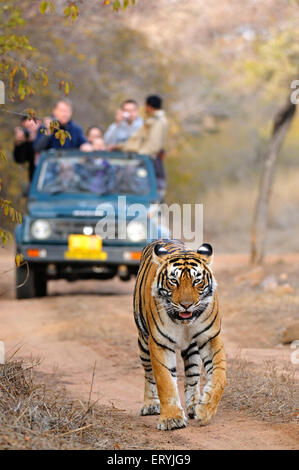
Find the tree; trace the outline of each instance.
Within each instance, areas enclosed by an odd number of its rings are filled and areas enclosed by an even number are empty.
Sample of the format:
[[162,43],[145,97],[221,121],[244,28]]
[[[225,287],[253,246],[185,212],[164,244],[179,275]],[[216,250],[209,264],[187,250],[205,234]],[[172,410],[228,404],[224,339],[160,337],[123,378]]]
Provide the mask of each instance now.
[[[12,222],[21,223],[22,221],[22,216],[20,212],[15,209],[12,205],[10,201],[5,199],[0,196],[0,207],[3,212],[3,216],[8,216]],[[11,240],[12,238],[10,231],[6,230],[0,226],[0,242],[3,247],[7,244],[8,240]],[[0,159],[2,159],[2,161],[6,161],[6,159],[5,155],[2,151],[0,154]],[[2,180],[0,177],[0,192],[2,188]],[[21,259],[22,258],[18,257],[18,262],[16,263],[20,264],[19,263]]]
[[255,264],[259,264],[263,262],[265,253],[268,219],[269,202],[273,185],[276,161],[279,152],[296,111],[296,105],[290,102],[289,96],[287,102],[277,113],[274,119],[273,130],[264,159],[260,183],[259,195],[256,204],[253,220],[251,238],[251,262]]
[[[257,42],[255,49],[255,57],[250,59],[247,63],[246,66],[252,78],[260,84],[263,82],[265,93],[272,100],[277,99],[281,100],[281,95],[285,90],[290,89],[291,83],[298,73],[299,54],[298,39],[299,33],[298,26],[281,31],[273,31],[269,38]],[[277,158],[291,124],[296,112],[296,104],[291,102],[291,91],[289,93],[287,101],[280,106],[276,112],[273,120],[272,133],[267,146],[264,156],[260,180],[259,191],[254,212],[251,231],[251,241],[250,260],[252,263],[259,264],[263,262],[266,251],[269,206],[273,187]]]
[[[38,16],[55,13],[56,8],[53,1],[41,1],[38,8],[29,1],[7,0],[9,1],[0,0],[0,78],[8,84],[8,98],[11,103],[24,102],[27,98],[31,98],[37,93],[41,93],[42,88],[47,88],[49,84],[49,79],[47,67],[37,65],[26,59],[27,54],[38,53],[37,49],[33,47],[27,35],[19,32],[26,24],[26,14],[33,21]],[[22,219],[21,212],[14,208],[11,201],[1,196],[0,201],[0,219],[9,218],[11,223],[21,223]],[[63,0],[61,20],[67,19],[72,23],[78,19],[80,2]],[[102,6],[112,7],[114,11],[124,10],[130,5],[134,5],[136,0],[106,0]],[[57,82],[57,88],[68,96],[72,85],[69,79],[63,76]],[[65,139],[69,137],[67,132],[60,129],[56,122],[52,122],[52,129],[63,145]],[[0,245],[5,246],[12,237],[11,231],[0,226]],[[6,155],[1,142],[0,144],[0,158],[3,171],[5,171]],[[21,114],[26,115],[32,119],[36,119],[37,115],[36,111],[31,108],[26,108]],[[4,105],[0,105],[0,111],[15,113]],[[2,179],[0,177],[0,192],[5,190]],[[20,265],[20,257],[15,259]]]

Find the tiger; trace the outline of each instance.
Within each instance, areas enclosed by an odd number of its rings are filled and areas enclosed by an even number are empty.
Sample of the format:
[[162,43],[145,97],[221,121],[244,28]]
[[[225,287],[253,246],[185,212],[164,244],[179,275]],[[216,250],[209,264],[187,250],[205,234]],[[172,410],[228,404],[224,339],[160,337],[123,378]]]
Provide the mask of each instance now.
[[[150,243],[143,249],[134,290],[134,317],[138,332],[138,346],[145,377],[144,396],[144,403],[140,411],[140,415],[160,415],[158,426],[158,430],[171,430],[186,427],[187,419],[180,401],[177,384],[176,350],[180,350],[185,369],[184,388],[187,414],[190,419],[195,418],[200,425],[206,425],[215,414],[226,384],[226,359],[223,343],[220,336],[221,322],[218,306],[217,284],[211,269],[213,249],[209,243],[203,243],[196,252],[188,249],[183,242],[176,240],[161,239]],[[207,381],[200,395],[200,374],[203,363]]]

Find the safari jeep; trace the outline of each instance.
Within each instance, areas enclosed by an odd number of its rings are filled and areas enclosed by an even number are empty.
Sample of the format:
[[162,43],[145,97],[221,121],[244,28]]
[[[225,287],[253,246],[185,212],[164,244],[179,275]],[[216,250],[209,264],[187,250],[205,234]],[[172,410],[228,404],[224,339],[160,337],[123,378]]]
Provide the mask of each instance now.
[[50,151],[43,153],[34,174],[28,197],[28,213],[15,231],[17,252],[22,254],[25,262],[21,267],[16,269],[16,294],[19,299],[45,296],[47,292],[47,280],[63,279],[70,281],[81,279],[110,279],[116,276],[125,281],[137,273],[141,252],[144,246],[152,240],[161,236],[167,236],[159,221],[159,196],[157,190],[153,165],[150,157],[133,154],[126,154],[115,152],[101,152],[85,153],[78,151]]

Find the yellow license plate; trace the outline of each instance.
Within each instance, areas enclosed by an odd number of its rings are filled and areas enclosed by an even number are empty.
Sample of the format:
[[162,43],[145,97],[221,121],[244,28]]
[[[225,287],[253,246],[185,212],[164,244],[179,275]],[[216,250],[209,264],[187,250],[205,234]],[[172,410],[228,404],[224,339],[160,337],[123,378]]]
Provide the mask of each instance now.
[[70,259],[78,259],[107,260],[107,253],[102,251],[102,241],[100,237],[93,235],[90,236],[86,235],[70,235],[68,238],[68,251],[65,252],[65,258]]

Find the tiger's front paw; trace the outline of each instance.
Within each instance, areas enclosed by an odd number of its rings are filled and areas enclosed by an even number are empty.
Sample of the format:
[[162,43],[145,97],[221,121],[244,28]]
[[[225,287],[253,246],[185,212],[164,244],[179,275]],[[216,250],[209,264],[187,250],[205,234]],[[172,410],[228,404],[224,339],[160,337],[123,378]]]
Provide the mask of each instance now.
[[169,418],[165,419],[160,419],[158,426],[158,430],[162,430],[164,431],[178,429],[186,427],[186,420],[183,418]]
[[203,426],[208,424],[212,417],[215,415],[217,407],[212,407],[207,404],[199,404],[194,407],[194,415],[195,419],[199,422],[199,425]]
[[183,410],[178,409],[175,413],[172,413],[167,416],[167,414],[163,414],[160,419],[159,421],[158,428],[160,430],[165,430],[163,431],[178,429],[185,427],[186,427],[187,421],[185,416]]
[[141,408],[140,413],[141,416],[152,415],[156,415],[160,414],[160,403],[156,401],[155,402],[149,403],[145,403],[143,407]]
[[187,412],[188,416],[190,419],[194,419],[196,414],[195,409],[196,405],[191,405],[187,407]]

